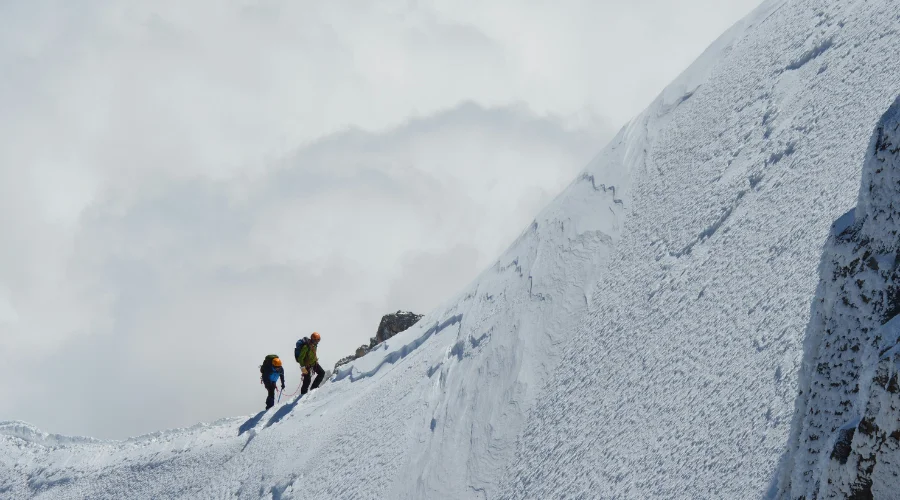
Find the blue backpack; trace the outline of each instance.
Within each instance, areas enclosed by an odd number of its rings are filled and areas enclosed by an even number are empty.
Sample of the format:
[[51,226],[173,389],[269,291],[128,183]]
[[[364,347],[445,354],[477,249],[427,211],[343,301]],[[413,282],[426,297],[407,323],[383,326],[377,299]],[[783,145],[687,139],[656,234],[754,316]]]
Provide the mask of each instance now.
[[274,359],[278,358],[278,356],[274,354],[271,354],[266,356],[262,365],[260,365],[261,379],[267,379],[272,382],[276,382],[280,377],[280,372],[276,370],[272,363]]
[[295,359],[299,364],[300,360],[300,353],[302,347],[308,345],[309,341],[309,337],[305,337],[297,341],[294,353],[295,355]]

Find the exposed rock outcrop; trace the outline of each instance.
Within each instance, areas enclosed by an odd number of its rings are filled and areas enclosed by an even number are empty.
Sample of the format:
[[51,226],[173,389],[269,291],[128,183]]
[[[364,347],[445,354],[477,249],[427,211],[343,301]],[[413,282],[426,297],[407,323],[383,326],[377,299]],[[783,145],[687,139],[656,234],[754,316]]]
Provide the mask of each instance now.
[[897,375],[900,370],[900,212],[900,101],[899,97],[876,126],[867,155],[857,207],[836,222],[825,250],[820,268],[821,277],[808,329],[798,397],[787,461],[781,477],[780,496],[785,499],[864,498],[895,498],[900,489],[900,386]]
[[370,348],[408,329],[421,319],[422,315],[407,312],[397,311],[396,313],[388,314],[383,316],[380,323],[374,339],[375,343],[370,345]]
[[336,373],[339,367],[363,356],[383,342],[415,325],[423,316],[418,314],[398,310],[396,313],[387,314],[383,316],[374,337],[371,337],[368,345],[364,344],[359,347],[354,354],[340,359],[335,365],[334,370]]
[[352,361],[358,357],[354,355],[350,355],[345,357],[338,360],[335,365],[333,371],[337,372],[338,368]]

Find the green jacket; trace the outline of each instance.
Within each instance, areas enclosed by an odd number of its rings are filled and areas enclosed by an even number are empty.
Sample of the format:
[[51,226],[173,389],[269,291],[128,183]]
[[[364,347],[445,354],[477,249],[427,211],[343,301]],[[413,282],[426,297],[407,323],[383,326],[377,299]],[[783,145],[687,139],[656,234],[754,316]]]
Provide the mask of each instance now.
[[316,347],[313,343],[309,343],[300,347],[299,357],[298,355],[297,362],[303,367],[311,367],[315,366],[318,362],[316,351]]

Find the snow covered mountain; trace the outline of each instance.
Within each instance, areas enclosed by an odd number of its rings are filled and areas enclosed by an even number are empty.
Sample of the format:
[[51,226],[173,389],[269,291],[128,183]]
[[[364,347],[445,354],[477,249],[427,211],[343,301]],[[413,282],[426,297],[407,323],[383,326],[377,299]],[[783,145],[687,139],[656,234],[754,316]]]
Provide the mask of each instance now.
[[876,125],[896,144],[890,113],[879,121],[900,90],[900,17],[895,0],[840,1],[776,0],[766,2],[720,38],[642,114],[630,123],[491,267],[461,293],[367,355],[343,367],[328,384],[303,399],[290,398],[268,412],[116,442],[48,435],[20,422],[0,423],[0,498],[717,498],[806,497],[867,491],[887,499],[898,456],[895,432],[897,425],[895,322],[880,326],[893,310],[870,304],[889,303],[896,277],[896,231],[896,151],[869,140]]

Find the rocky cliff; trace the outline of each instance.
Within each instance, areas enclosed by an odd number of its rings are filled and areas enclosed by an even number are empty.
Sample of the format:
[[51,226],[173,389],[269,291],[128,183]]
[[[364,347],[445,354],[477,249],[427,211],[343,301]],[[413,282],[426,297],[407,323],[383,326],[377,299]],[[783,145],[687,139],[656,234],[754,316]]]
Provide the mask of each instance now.
[[865,161],[857,207],[836,222],[824,252],[820,268],[821,279],[812,308],[788,458],[781,480],[781,497],[787,499],[846,498],[896,498],[900,493],[900,386],[897,375],[900,370],[900,347],[897,343],[900,332],[900,153],[900,101],[899,97],[876,126]]

